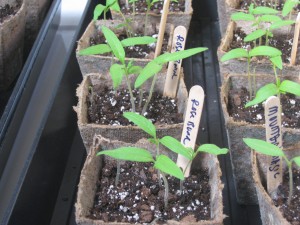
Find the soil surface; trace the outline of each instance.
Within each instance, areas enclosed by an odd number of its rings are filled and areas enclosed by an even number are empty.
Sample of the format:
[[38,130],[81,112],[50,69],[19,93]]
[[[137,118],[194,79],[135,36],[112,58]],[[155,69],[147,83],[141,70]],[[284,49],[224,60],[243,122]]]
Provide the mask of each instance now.
[[[285,1],[283,0],[254,0],[256,1],[250,0],[241,0],[238,9],[248,10],[249,7],[251,3],[257,4],[255,5],[258,6],[265,6],[273,8],[276,8],[276,10],[280,10],[281,11],[283,7]],[[300,6],[299,3],[296,9],[298,11],[300,10]]]
[[11,15],[15,15],[20,7],[22,5],[19,3],[18,2],[17,6],[14,7],[9,5],[10,4],[5,4],[4,6],[0,6],[0,23],[1,23]]
[[274,203],[279,209],[283,214],[286,219],[287,220],[293,225],[300,225],[300,170],[293,169],[293,184],[294,182],[293,189],[293,193],[291,203],[289,206],[287,203],[287,201],[289,193],[289,177],[288,172],[285,173],[283,179],[283,183],[278,189],[278,193],[277,197],[274,201]]
[[[169,12],[184,12],[185,10],[185,0],[178,0],[178,2],[172,1],[174,2],[170,1]],[[146,0],[140,0],[136,2],[135,3],[135,9],[136,13],[145,13],[147,10],[147,5]],[[162,13],[163,5],[163,1],[159,1],[152,6],[150,10],[151,13],[161,14]],[[120,5],[122,13],[127,14],[131,14],[133,11],[132,4],[129,4],[129,6],[127,8],[125,4],[121,3],[120,4]]]
[[[156,47],[156,43],[150,43],[152,44],[144,45],[140,45],[132,46],[124,48],[125,50],[125,54],[127,58],[147,58],[151,59],[154,58],[154,55]],[[90,40],[90,46],[100,44],[106,43],[105,37],[102,35],[98,35],[95,37],[91,37]],[[169,34],[165,33],[163,41],[162,49],[162,53],[168,52],[168,48]],[[122,40],[127,38],[126,34],[118,36],[119,40]],[[157,38],[159,34],[153,34],[152,36],[153,38]],[[133,36],[143,36],[143,34],[136,34]],[[110,52],[107,54],[103,54],[101,55],[111,56]]]
[[[265,124],[264,109],[263,104],[259,104],[251,107],[245,108],[244,106],[249,100],[249,94],[246,88],[243,88],[239,90],[231,90],[229,96],[230,96],[228,106],[229,115],[233,117],[235,121],[245,121],[252,124]],[[300,129],[300,99],[295,97],[296,96],[289,94],[281,95],[282,113],[282,124],[284,127],[295,128]]]
[[173,219],[178,221],[187,216],[193,221],[206,220],[210,220],[210,194],[209,179],[207,170],[199,171],[185,180],[184,185],[183,192],[180,196],[179,185],[179,180],[175,178],[168,176],[169,190],[168,208],[164,208],[163,198],[164,192],[164,185],[159,187],[157,171],[153,168],[153,164],[149,163],[135,163],[127,162],[121,166],[120,182],[117,187],[115,186],[116,166],[111,162],[106,164],[102,171],[102,176],[99,177],[99,185],[97,189],[94,205],[90,215],[91,219],[103,220],[106,222],[111,222],[116,221],[120,222],[141,223],[150,223],[154,221],[158,223],[162,223],[167,220]]
[[[288,33],[285,35],[280,36],[278,35],[274,35],[274,37],[270,38],[269,39],[269,45],[278,49],[282,52],[282,59],[284,63],[290,63],[290,58],[292,49],[293,39],[293,33]],[[243,41],[246,36],[245,32],[242,30],[243,29],[239,27],[235,30],[232,43],[230,45],[230,49],[240,48],[244,48],[245,49],[250,50],[255,47],[253,42],[245,42]],[[262,40],[262,44],[265,45],[265,37],[263,37]],[[257,47],[259,43],[257,39]]]
[[[116,91],[106,88],[102,89],[100,88],[94,87],[93,93],[92,91],[87,98],[88,110],[88,117],[89,123],[105,124],[110,125],[128,125],[130,124],[128,120],[122,116],[124,111],[131,111],[130,95],[127,89],[121,89]],[[167,97],[164,97],[156,93],[153,93],[152,98],[149,104],[148,109],[144,116],[150,120],[157,125],[160,124],[175,124],[183,122],[183,114],[178,113],[176,101]],[[141,109],[138,107],[140,99],[138,90],[133,90],[134,97],[136,98],[135,102],[137,112],[141,112]],[[144,93],[143,103],[144,105],[146,98],[148,94]]]

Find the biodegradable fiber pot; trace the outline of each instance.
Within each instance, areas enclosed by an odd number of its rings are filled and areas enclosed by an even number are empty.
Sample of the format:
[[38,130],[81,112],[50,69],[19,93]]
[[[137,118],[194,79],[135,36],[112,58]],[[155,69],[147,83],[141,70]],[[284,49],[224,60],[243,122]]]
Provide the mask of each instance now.
[[[118,141],[112,141],[99,136],[95,136],[93,144],[81,172],[77,195],[77,201],[75,205],[75,214],[77,225],[91,225],[114,224],[127,225],[131,223],[114,222],[106,223],[101,220],[93,220],[89,218],[90,210],[93,206],[99,178],[103,162],[100,157],[96,156],[96,153],[100,150],[113,149],[126,146],[133,146],[134,145],[131,144]],[[222,193],[223,185],[220,179],[221,173],[218,160],[216,156],[204,153],[202,153],[199,164],[204,168],[208,168],[209,182],[211,189],[210,199],[211,219],[209,220],[201,220],[197,222],[193,221],[189,221],[189,218],[184,218],[184,221],[167,220],[167,224],[174,225],[184,224],[197,225],[222,225],[224,216],[223,213]],[[156,151],[150,143],[147,140],[143,139],[137,142],[134,146],[137,147],[147,148],[153,153]]]
[[[243,75],[231,75],[225,79],[221,89],[221,101],[225,122],[230,152],[231,161],[233,170],[234,183],[237,191],[237,201],[241,204],[251,205],[252,204],[257,204],[257,198],[254,184],[251,172],[251,153],[242,140],[244,138],[255,138],[265,140],[265,129],[264,125],[256,124],[251,124],[245,121],[239,122],[235,121],[229,114],[228,109],[229,89],[239,89],[243,87],[247,88],[247,76]],[[294,143],[300,140],[300,129],[282,128],[284,148],[287,148],[294,145]],[[257,89],[270,82],[274,82],[274,76],[268,75],[257,75]],[[290,77],[290,80],[297,79],[294,77]]]
[[1,8],[7,4],[14,6],[21,5],[15,15],[12,15],[5,19],[0,25],[0,90],[6,90],[12,83],[16,78],[20,72],[22,68],[23,62],[23,51],[25,24],[25,14],[26,6],[23,0],[2,0],[0,3]]
[[[76,51],[76,55],[80,68],[82,75],[85,76],[86,74],[93,73],[108,72],[112,62],[112,56],[96,55],[84,55],[86,56],[79,55],[79,51],[91,46],[90,45],[90,38],[96,38],[97,35],[102,35],[101,26],[106,26],[114,31],[117,36],[121,34],[125,34],[125,30],[124,26],[117,28],[116,27],[124,22],[121,21],[113,20],[98,20],[96,21],[91,21],[84,33],[78,42],[77,50]],[[144,66],[154,57],[154,53],[147,56],[150,58],[125,58],[127,62],[134,59],[135,65]],[[174,26],[168,23],[166,27],[166,32],[169,36],[167,50],[169,52],[171,48],[172,40],[173,36]],[[147,28],[148,35],[158,34],[158,28],[154,24],[150,24],[148,30]],[[134,32],[140,33],[143,32],[143,29],[138,27],[138,23],[134,23],[132,27]],[[115,61],[117,60],[115,57]]]
[[[220,58],[230,50],[230,45],[233,39],[235,31],[237,27],[242,27],[243,31],[247,34],[251,33],[254,29],[248,21],[240,21],[236,22],[232,21],[227,25],[226,33],[222,39],[219,47],[217,52],[219,61],[219,65],[222,79],[229,74],[247,74],[247,59],[233,59],[225,62],[221,62]],[[257,60],[256,58],[253,58],[250,65],[251,73],[255,67],[255,73],[260,74],[274,74],[273,67],[268,59]],[[292,65],[283,62],[283,70],[278,72],[280,74],[285,74],[290,75],[299,76],[300,66],[300,54],[298,50],[298,55],[295,66],[290,66]],[[284,28],[274,31],[274,35],[283,35],[287,33],[287,28]],[[292,31],[293,33],[293,28]]]
[[[175,27],[180,26],[184,26],[188,31],[190,24],[191,18],[193,13],[192,2],[192,0],[185,0],[185,11],[183,12],[169,12],[168,15],[167,19],[167,23],[173,24]],[[138,22],[140,25],[145,23],[145,19],[146,13],[142,13],[136,12],[134,15],[130,14],[125,14],[125,17],[133,20],[134,21]],[[152,12],[150,12],[148,16],[148,19],[149,23],[153,23],[154,24],[158,23],[159,25],[161,18],[161,14],[157,14]],[[112,18],[115,20],[121,20],[123,19],[121,14],[115,11],[111,10]],[[119,0],[120,4],[123,5],[125,4],[125,0]]]
[[[257,194],[259,204],[262,223],[264,225],[293,225],[285,219],[279,209],[274,205],[273,201],[267,192],[265,187],[266,185],[266,175],[267,167],[265,163],[266,161],[266,156],[261,155],[254,152],[251,153],[252,165],[252,173]],[[289,159],[296,156],[300,155],[300,145],[296,145],[286,150],[285,149],[285,153]],[[283,161],[283,168],[286,168],[285,161]]]
[[[80,133],[87,151],[88,151],[92,144],[92,141],[95,134],[104,136],[105,138],[109,138],[113,140],[118,140],[126,142],[134,143],[138,140],[144,137],[148,137],[147,134],[137,127],[135,126],[124,126],[118,125],[114,126],[110,125],[105,125],[90,123],[88,122],[87,111],[87,103],[86,101],[90,86],[98,86],[103,87],[105,86],[112,87],[112,82],[109,74],[90,74],[86,75],[77,90],[77,95],[79,100],[77,107],[73,107],[77,113],[78,121],[78,125]],[[164,125],[157,125],[157,133],[159,137],[167,135],[173,136],[175,138],[180,139],[183,126],[183,122],[178,124]],[[183,80],[183,74],[181,74],[177,97],[177,102],[178,112],[184,114],[184,112],[188,95],[185,84]],[[163,95],[164,82],[165,84],[166,70],[158,74],[158,78],[155,87],[155,91]],[[145,90],[150,90],[151,82],[147,82],[143,85]],[[125,81],[120,87],[126,88]]]

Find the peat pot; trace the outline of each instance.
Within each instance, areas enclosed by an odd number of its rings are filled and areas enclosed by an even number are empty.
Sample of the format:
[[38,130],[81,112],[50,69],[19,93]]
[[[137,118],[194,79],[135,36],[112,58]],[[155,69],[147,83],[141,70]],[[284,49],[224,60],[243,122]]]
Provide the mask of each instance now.
[[[192,4],[192,0],[185,0],[185,8],[184,12],[170,12],[168,13],[167,22],[174,25],[174,27],[181,26],[179,25],[184,26],[188,31],[193,12]],[[131,19],[141,25],[145,23],[145,21],[146,13],[142,13],[136,12],[134,15],[130,14],[123,15],[127,18]],[[148,16],[148,19],[149,23],[155,24],[159,24],[161,19],[161,14],[153,13],[155,12],[150,12]],[[123,20],[123,19],[122,15],[118,12],[111,10],[112,18],[115,20]],[[120,4],[123,5],[125,4],[125,0],[119,0]],[[142,25],[141,28],[143,28]]]
[[[257,198],[253,179],[251,173],[251,153],[242,140],[244,138],[255,138],[265,140],[265,129],[264,125],[257,124],[253,124],[243,121],[240,122],[234,121],[233,117],[229,115],[228,109],[229,95],[230,89],[235,90],[243,87],[247,88],[247,76],[243,75],[231,75],[224,79],[224,82],[221,88],[221,101],[225,122],[230,152],[231,161],[233,170],[234,183],[237,191],[237,201],[241,204],[251,205],[252,204],[257,204]],[[300,129],[287,128],[283,127],[282,129],[283,141],[283,147],[286,148],[295,145],[293,144],[300,140]],[[268,75],[257,75],[256,79],[257,83],[257,88],[259,88],[266,84],[274,81],[274,76]],[[296,81],[297,78],[293,77],[289,77],[290,80]]]
[[[241,21],[236,22],[232,21],[227,26],[226,33],[222,39],[219,47],[217,52],[219,61],[219,65],[221,74],[221,79],[222,79],[229,74],[247,74],[247,59],[232,59],[225,62],[221,62],[220,58],[230,50],[230,45],[233,39],[235,30],[239,27],[242,27],[243,31],[247,34],[251,33],[253,30],[253,28],[249,22]],[[260,74],[274,74],[273,67],[269,60],[264,58],[265,59],[258,60],[257,58],[253,58],[251,62],[250,67],[251,73],[255,73]],[[296,61],[296,65],[292,66],[288,63],[283,63],[283,70],[278,72],[278,74],[285,74],[290,75],[299,76],[300,66],[300,54],[297,55]],[[283,28],[278,30],[274,31],[274,36],[279,35],[283,35],[287,32],[287,28]]]
[[[89,86],[97,86],[101,88],[107,86],[111,88],[112,86],[112,82],[109,74],[87,74],[84,78],[77,90],[78,105],[74,108],[77,114],[78,122],[77,120],[80,133],[87,151],[88,151],[91,146],[94,135],[101,135],[106,138],[114,140],[118,140],[131,143],[134,143],[141,138],[148,137],[147,134],[137,127],[136,126],[106,125],[97,124],[88,122],[87,111],[87,96],[89,92]],[[167,135],[173,136],[175,138],[180,139],[183,126],[183,122],[178,124],[164,125],[163,124],[157,125],[157,133],[159,137]],[[186,103],[188,95],[186,87],[183,78],[183,74],[181,74],[177,95],[177,105],[179,113],[183,114],[186,107]],[[154,91],[163,94],[164,82],[165,84],[166,71],[164,70],[158,74],[158,78],[155,86]],[[147,90],[151,90],[150,89],[151,82],[146,82],[143,87]],[[127,88],[125,81],[120,87]]]
[[4,91],[9,88],[12,83],[14,82],[21,70],[23,65],[23,54],[24,40],[25,24],[25,20],[26,6],[23,0],[3,0],[0,2],[0,6],[3,7],[7,4],[14,7],[20,6],[19,7],[15,15],[11,15],[1,23],[0,21],[0,91]]
[[[267,169],[266,162],[266,156],[261,155],[254,152],[251,153],[252,159],[252,171],[254,182],[256,189],[260,211],[261,219],[263,225],[292,225],[292,223],[288,222],[284,217],[282,213],[279,208],[274,205],[273,201],[269,195],[266,190],[266,177],[267,177],[266,173]],[[300,142],[294,146],[285,150],[285,153],[289,159],[296,156],[300,156]],[[283,162],[283,170],[287,169],[284,159]]]
[[[77,50],[76,51],[76,55],[80,68],[82,75],[84,76],[89,73],[104,73],[108,71],[112,63],[112,59],[111,55],[103,56],[105,55],[84,55],[86,56],[79,55],[79,51],[91,46],[90,45],[91,38],[95,38],[95,40],[98,35],[102,35],[101,26],[105,26],[113,30],[118,37],[121,34],[126,34],[124,26],[117,28],[115,27],[123,23],[122,21],[110,20],[98,20],[96,21],[91,21],[84,33],[78,42]],[[144,66],[152,60],[154,56],[154,51],[153,54],[151,52],[147,57],[139,58],[124,58],[127,63],[131,60],[134,60],[134,65]],[[165,34],[169,34],[169,38],[167,42],[167,52],[170,52],[171,48],[172,40],[173,36],[174,26],[170,24],[167,24]],[[152,23],[147,30],[148,35],[158,34],[158,28]],[[132,28],[134,32],[141,33],[142,29],[137,26],[137,22]],[[115,57],[114,61],[118,60]]]
[[[75,214],[77,225],[91,225],[114,224],[126,225],[131,223],[123,222],[105,222],[101,220],[97,220],[89,218],[90,211],[94,203],[96,191],[99,184],[99,177],[103,165],[103,161],[100,157],[95,155],[98,151],[117,148],[127,146],[141,147],[149,150],[153,153],[155,150],[152,145],[146,139],[139,140],[135,145],[118,141],[113,141],[105,139],[100,136],[95,136],[95,143],[92,147],[88,155],[81,172],[77,195],[77,201],[75,205]],[[211,208],[210,220],[201,220],[197,222],[195,221],[194,217],[188,216],[184,217],[181,221],[169,220],[168,219],[167,224],[174,225],[184,224],[197,225],[222,225],[224,216],[223,214],[222,193],[223,185],[220,180],[221,172],[219,167],[219,163],[216,156],[210,155],[205,153],[201,155],[199,165],[204,168],[208,168],[209,180],[209,186],[211,187],[210,200],[210,210]],[[113,160],[106,157],[105,161],[110,163]],[[164,154],[169,154],[165,152]]]

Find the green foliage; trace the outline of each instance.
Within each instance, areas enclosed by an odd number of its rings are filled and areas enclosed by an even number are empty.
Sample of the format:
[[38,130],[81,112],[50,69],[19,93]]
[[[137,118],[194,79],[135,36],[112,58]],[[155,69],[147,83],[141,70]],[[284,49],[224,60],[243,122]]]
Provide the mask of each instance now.
[[244,58],[248,58],[249,56],[248,52],[246,52],[248,51],[242,48],[235,48],[237,49],[233,49],[223,55],[221,59],[221,62],[227,61],[233,59]]
[[283,7],[282,12],[282,16],[284,16],[284,17],[288,15],[293,9],[295,7],[300,3],[300,1],[296,0],[286,0]]
[[189,148],[187,148],[180,142],[176,139],[170,136],[166,136],[161,139],[158,141],[166,147],[173,151],[174,152],[183,156],[190,160],[194,159],[193,158],[193,153],[194,153],[193,149]]
[[265,35],[266,34],[266,30],[260,29],[258,29],[249,34],[244,38],[244,41],[247,42],[255,40]]
[[133,46],[138,45],[145,45],[149,44],[154,43],[158,40],[157,39],[149,36],[144,36],[142,37],[133,37],[125,39],[121,41],[123,47]]
[[277,14],[278,12],[278,11],[272,8],[263,6],[259,6],[255,8],[254,8],[252,12],[252,14],[256,15],[267,14]]
[[300,156],[296,157],[295,156],[292,160],[300,167]]
[[106,3],[106,5],[99,4],[97,5],[96,6],[94,10],[93,20],[97,20],[99,16],[101,16],[104,12],[104,19],[106,19],[106,14],[109,10],[110,9],[114,10],[115,11],[120,11],[120,6],[119,8],[118,0],[107,0]]
[[259,46],[257,47],[256,47],[249,51],[249,56],[251,57],[258,56],[262,56],[273,57],[282,55],[282,52],[279,50],[273,47],[267,46]]
[[154,168],[155,168],[167,174],[169,174],[181,180],[184,180],[184,176],[182,171],[171,159],[164,155],[159,155],[156,160],[154,164]]
[[300,96],[300,84],[297,83],[289,80],[285,80],[280,84],[279,89],[281,93],[288,93],[293,94],[299,96]]
[[200,146],[199,146],[197,150],[197,152],[204,152],[215,155],[218,156],[216,155],[226,154],[228,153],[228,149],[226,148],[220,148],[217,146],[213,144],[204,144]]
[[97,44],[99,45],[95,45],[79,51],[79,55],[89,55],[102,54],[111,52],[111,47],[110,49],[109,45],[105,44]]
[[235,12],[237,13],[233,13],[231,16],[231,19],[234,21],[254,21],[255,19],[255,18],[252,14],[248,14],[243,12]]
[[113,82],[113,86],[115,90],[121,83],[124,75],[125,75],[124,66],[119,64],[113,64],[110,68],[110,74]]
[[277,146],[262,140],[256,139],[247,138],[243,138],[243,140],[247,146],[248,146],[252,149],[260,153],[271,156],[284,156],[284,154],[282,150]]
[[278,56],[270,57],[270,60],[273,65],[281,70],[282,70],[283,67],[282,62],[282,58],[279,54]]
[[282,27],[291,25],[295,23],[295,21],[289,20],[280,20],[282,21],[277,21],[272,24],[271,25],[269,29],[269,30],[273,30],[278,29]]

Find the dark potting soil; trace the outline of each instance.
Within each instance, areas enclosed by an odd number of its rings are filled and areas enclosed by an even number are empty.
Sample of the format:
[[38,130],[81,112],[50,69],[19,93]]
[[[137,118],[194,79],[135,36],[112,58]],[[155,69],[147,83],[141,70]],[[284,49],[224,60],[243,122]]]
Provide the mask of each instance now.
[[274,203],[279,209],[283,214],[287,221],[288,221],[293,225],[300,225],[300,170],[293,169],[293,192],[292,199],[290,205],[287,204],[288,197],[289,193],[289,175],[287,171],[284,175],[283,180],[283,184],[279,186],[278,191],[277,198],[273,199]]
[[[154,58],[155,49],[156,47],[156,43],[150,43],[152,44],[144,45],[140,45],[132,46],[124,48],[125,50],[125,54],[127,58],[146,58],[150,59]],[[98,35],[95,37],[91,37],[90,40],[90,46],[99,44],[106,43],[106,41],[103,35]],[[169,34],[165,33],[163,41],[162,49],[162,53],[163,53],[167,52],[169,36]],[[127,38],[127,35],[121,35],[118,37],[120,41]],[[157,38],[159,34],[153,34],[152,37]],[[144,36],[141,34],[136,34],[133,36]],[[111,54],[101,54],[107,56],[111,56]]]
[[[269,45],[278,49],[282,52],[282,59],[284,63],[290,63],[290,58],[292,49],[293,39],[293,33],[287,33],[288,34],[279,36],[280,35],[274,35],[274,37],[270,38],[269,39]],[[246,42],[246,43],[243,41],[246,36],[245,32],[241,29],[243,28],[238,27],[235,31],[234,33],[233,40],[230,45],[230,49],[241,48],[248,49],[246,50],[250,50],[255,47],[254,46],[253,42]],[[265,45],[265,37],[263,37],[262,40],[262,44]],[[257,40],[257,47],[259,43]]]
[[[128,125],[130,124],[128,120],[122,116],[124,112],[131,111],[130,95],[127,89],[121,89],[116,91],[106,88],[100,88],[94,87],[92,91],[87,98],[88,110],[88,117],[89,123],[105,124],[110,125]],[[165,97],[154,92],[152,98],[148,106],[148,109],[144,116],[150,120],[157,125],[160,124],[175,124],[183,122],[183,114],[178,113],[176,101],[167,97]],[[140,98],[139,95],[139,91],[133,90],[134,97],[136,98],[135,102],[136,107],[138,107]],[[142,105],[145,103],[147,95],[145,92],[144,95]],[[141,109],[137,108],[136,109],[137,112],[141,112]]]
[[93,208],[90,215],[91,219],[103,220],[106,222],[111,222],[115,221],[119,222],[142,223],[150,223],[154,221],[161,224],[167,220],[180,220],[186,216],[193,221],[206,220],[210,220],[210,192],[208,170],[198,171],[193,175],[185,179],[184,184],[183,193],[180,195],[179,186],[179,179],[168,176],[169,190],[168,207],[164,209],[163,195],[164,197],[164,186],[159,187],[157,171],[153,168],[153,164],[149,163],[136,163],[126,162],[121,168],[120,180],[118,186],[115,186],[116,166],[112,163],[106,164],[102,170],[102,175],[100,175]]
[[[281,11],[283,7],[285,1],[283,0],[254,0],[256,1],[250,0],[241,0],[238,9],[248,10],[249,7],[251,3],[253,3],[257,6],[265,6],[273,8],[277,10]],[[300,10],[300,6],[298,3],[298,7],[297,5],[296,9],[298,11]]]
[[[176,2],[171,1],[170,4],[169,8],[169,12],[184,12],[185,10],[185,0],[178,0],[178,3]],[[146,0],[140,0],[135,2],[135,9],[136,13],[146,13],[147,9],[147,5]],[[163,1],[159,1],[153,5],[150,10],[151,13],[161,14],[162,13],[163,5]],[[133,10],[132,4],[129,4],[129,7],[125,7],[127,6],[123,3],[120,3],[120,8],[121,6],[122,13],[127,14],[132,14]]]
[[15,15],[19,9],[21,4],[18,3],[15,7],[8,5],[10,4],[5,4],[4,6],[0,6],[0,23],[1,23],[11,15]]
[[[243,88],[239,90],[231,90],[229,95],[228,104],[228,109],[230,116],[234,118],[235,121],[245,121],[252,124],[265,124],[264,109],[263,104],[259,104],[251,107],[246,108],[244,107],[247,102],[249,102],[249,94],[246,88]],[[295,128],[300,129],[300,99],[295,97],[296,96],[289,94],[281,95],[282,113],[282,124],[284,127]]]

